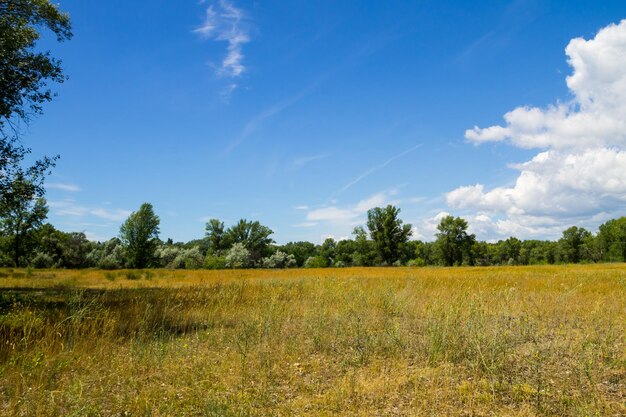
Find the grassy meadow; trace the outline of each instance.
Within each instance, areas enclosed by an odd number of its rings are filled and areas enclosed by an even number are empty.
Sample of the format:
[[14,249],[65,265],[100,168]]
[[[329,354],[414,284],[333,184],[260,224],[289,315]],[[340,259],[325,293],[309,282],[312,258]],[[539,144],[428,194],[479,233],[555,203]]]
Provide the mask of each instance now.
[[0,270],[0,416],[519,416],[626,416],[626,265],[620,264],[601,265],[473,268],[360,268],[332,269],[193,271]]

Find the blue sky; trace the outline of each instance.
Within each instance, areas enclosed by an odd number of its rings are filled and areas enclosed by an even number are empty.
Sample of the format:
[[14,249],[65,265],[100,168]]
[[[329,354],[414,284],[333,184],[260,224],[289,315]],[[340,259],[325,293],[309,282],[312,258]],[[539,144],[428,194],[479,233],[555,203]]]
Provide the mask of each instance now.
[[[295,240],[321,241],[325,236],[348,237],[354,225],[363,224],[368,208],[391,203],[402,207],[401,218],[415,226],[415,236],[430,241],[437,221],[446,213],[464,216],[480,239],[492,240],[513,235],[528,238],[555,238],[570,224],[595,229],[603,220],[623,214],[626,190],[624,139],[609,137],[606,130],[590,132],[576,120],[592,114],[618,124],[622,113],[584,105],[588,95],[593,103],[626,104],[626,94],[610,97],[601,79],[622,86],[626,70],[613,68],[616,58],[626,55],[621,35],[626,32],[626,4],[622,1],[409,1],[405,2],[309,1],[63,1],[59,5],[71,14],[75,38],[60,45],[46,38],[41,44],[61,59],[70,80],[54,89],[59,95],[29,127],[24,141],[38,154],[61,154],[61,159],[48,181],[49,221],[63,231],[85,231],[92,240],[115,237],[123,220],[143,202],[151,202],[161,219],[161,237],[183,241],[203,237],[205,221],[213,216],[231,224],[241,218],[258,220],[272,228],[279,243]],[[587,132],[584,138],[567,136],[570,131]],[[516,108],[519,118],[502,118]],[[569,83],[571,74],[583,81]]]

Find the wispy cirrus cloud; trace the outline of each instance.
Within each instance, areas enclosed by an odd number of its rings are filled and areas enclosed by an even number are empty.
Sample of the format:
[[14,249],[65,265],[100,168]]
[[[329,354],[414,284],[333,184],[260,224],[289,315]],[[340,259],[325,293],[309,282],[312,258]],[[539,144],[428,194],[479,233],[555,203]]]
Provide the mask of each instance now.
[[81,189],[78,185],[69,183],[50,183],[46,185],[47,190],[48,189],[54,189],[58,190],[72,193],[81,191]]
[[[244,63],[243,45],[250,42],[249,25],[246,21],[246,13],[241,9],[236,7],[233,2],[225,0],[221,0],[218,2],[209,4],[203,24],[194,30],[195,33],[203,38],[227,43],[227,51],[216,71],[218,76],[230,78],[239,78],[246,70]],[[237,88],[237,83],[230,83],[225,91],[230,93]]]
[[368,176],[379,170],[384,168],[396,160],[411,153],[423,145],[424,144],[419,144],[412,147],[389,158],[382,163],[371,167],[357,177],[352,180],[334,193],[333,197],[344,192],[364,179]]
[[105,220],[114,221],[121,221],[127,218],[132,212],[128,210],[118,209],[110,209],[99,207],[90,207],[78,204],[73,200],[69,199],[57,201],[50,201],[48,204],[54,215],[62,217],[81,218],[92,216]]
[[303,156],[294,158],[291,165],[293,169],[298,169],[312,162],[313,162],[327,158],[330,155],[326,154],[319,154],[317,155]]
[[278,102],[264,109],[252,117],[244,126],[238,137],[230,142],[226,148],[219,154],[220,158],[229,154],[252,135],[269,119],[279,114],[286,109],[294,104],[307,94],[312,87],[308,87],[299,93],[287,99]]

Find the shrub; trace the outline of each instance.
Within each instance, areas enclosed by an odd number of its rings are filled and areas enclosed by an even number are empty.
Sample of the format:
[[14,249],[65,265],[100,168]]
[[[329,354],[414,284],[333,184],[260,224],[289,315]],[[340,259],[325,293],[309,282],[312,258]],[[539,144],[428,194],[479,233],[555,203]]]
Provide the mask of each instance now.
[[51,255],[50,255],[46,253],[38,252],[35,256],[31,261],[31,266],[35,268],[52,268],[55,264],[54,260]]
[[122,268],[123,264],[122,263],[115,255],[111,254],[111,255],[106,256],[99,260],[96,265],[98,269],[103,269],[107,270],[118,269]]
[[250,252],[245,247],[242,243],[235,243],[227,253],[225,258],[226,262],[226,266],[230,268],[246,268],[250,266]]
[[185,251],[184,256],[184,263],[186,269],[198,269],[202,267],[204,259],[198,247],[194,247]]
[[281,251],[278,251],[269,257],[263,258],[262,263],[262,268],[291,268],[296,266],[297,262],[294,256]]
[[323,257],[319,256],[314,256],[316,257],[310,257],[305,261],[304,266],[306,268],[324,268],[328,266],[327,264],[327,260]]
[[177,261],[176,261],[180,254],[181,250],[179,247],[173,246],[162,246],[157,249],[155,254],[158,264],[162,267],[170,268],[172,269],[183,268],[184,265],[177,266],[182,263],[182,259]]
[[205,259],[204,266],[204,267],[208,269],[222,269],[226,268],[226,258],[222,256],[216,256],[209,254],[208,253]]
[[407,264],[408,267],[423,267],[425,266],[425,262],[424,259],[420,258],[416,258],[416,259],[409,260]]

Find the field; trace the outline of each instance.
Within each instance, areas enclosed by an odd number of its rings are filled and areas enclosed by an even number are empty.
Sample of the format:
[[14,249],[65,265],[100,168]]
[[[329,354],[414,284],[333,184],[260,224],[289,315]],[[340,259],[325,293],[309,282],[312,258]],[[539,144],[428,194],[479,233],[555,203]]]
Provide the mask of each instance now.
[[626,416],[626,265],[611,265],[471,268],[363,268],[273,271],[266,270],[202,271],[126,271],[0,270],[0,415],[13,416],[573,416]]

